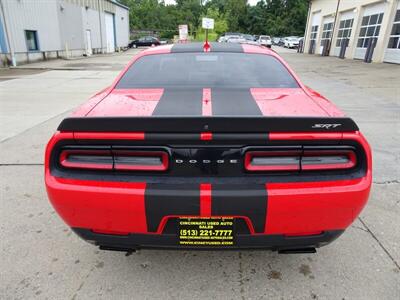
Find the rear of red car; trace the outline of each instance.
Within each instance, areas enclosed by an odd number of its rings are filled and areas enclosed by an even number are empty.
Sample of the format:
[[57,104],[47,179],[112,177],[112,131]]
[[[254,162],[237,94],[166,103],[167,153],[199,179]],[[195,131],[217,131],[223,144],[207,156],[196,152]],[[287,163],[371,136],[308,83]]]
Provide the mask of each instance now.
[[309,252],[334,240],[352,223],[366,203],[371,185],[371,155],[369,146],[353,121],[347,118],[323,97],[302,85],[282,60],[269,50],[254,46],[238,45],[211,45],[211,52],[203,53],[201,46],[195,45],[162,47],[142,53],[124,71],[111,88],[103,91],[61,123],[57,132],[48,144],[46,152],[46,186],[51,202],[64,221],[80,236],[104,249],[128,251],[143,248],[211,248],[216,249],[265,248],[287,252]]

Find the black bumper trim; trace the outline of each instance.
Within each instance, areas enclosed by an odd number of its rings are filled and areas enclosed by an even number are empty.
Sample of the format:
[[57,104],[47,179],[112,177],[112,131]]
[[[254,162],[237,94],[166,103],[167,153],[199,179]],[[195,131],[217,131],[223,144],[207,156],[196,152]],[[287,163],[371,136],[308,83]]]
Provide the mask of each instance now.
[[283,235],[259,235],[240,234],[236,236],[235,247],[196,247],[196,248],[178,245],[178,237],[174,234],[144,234],[112,235],[95,233],[89,229],[79,228],[71,228],[77,235],[86,241],[106,249],[121,250],[125,251],[143,249],[181,249],[185,250],[192,249],[198,250],[205,249],[219,250],[222,249],[226,250],[233,249],[260,249],[281,250],[307,248],[317,248],[328,244],[340,236],[345,231],[341,230],[326,231],[319,235],[292,237],[286,237]]

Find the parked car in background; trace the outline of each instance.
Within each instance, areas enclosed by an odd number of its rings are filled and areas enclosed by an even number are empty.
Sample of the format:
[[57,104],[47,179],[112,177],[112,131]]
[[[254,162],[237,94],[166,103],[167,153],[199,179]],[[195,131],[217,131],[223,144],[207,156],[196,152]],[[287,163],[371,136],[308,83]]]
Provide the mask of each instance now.
[[146,37],[142,37],[136,40],[131,41],[128,46],[130,47],[128,48],[135,48],[143,46],[157,46],[161,44],[159,39],[155,37],[149,36],[144,36]]
[[237,33],[227,32],[226,33],[219,37],[218,42],[227,42],[230,37],[240,37],[241,35],[241,33]]
[[281,39],[281,37],[273,37],[272,40],[272,44],[275,45],[279,45],[279,43]]
[[226,42],[226,37],[224,36],[220,36],[217,41],[220,43],[225,42]]
[[266,35],[260,35],[257,42],[258,42],[258,44],[266,47],[271,48],[272,44],[272,41],[270,36]]
[[246,41],[255,42],[256,40],[255,36],[248,34],[244,34],[240,36],[246,40]]
[[285,37],[284,47],[287,48],[291,49],[292,48],[297,48],[299,44],[299,38],[297,37],[287,37],[286,39]]
[[231,36],[225,41],[228,43],[246,43],[247,40],[244,38],[240,36]]

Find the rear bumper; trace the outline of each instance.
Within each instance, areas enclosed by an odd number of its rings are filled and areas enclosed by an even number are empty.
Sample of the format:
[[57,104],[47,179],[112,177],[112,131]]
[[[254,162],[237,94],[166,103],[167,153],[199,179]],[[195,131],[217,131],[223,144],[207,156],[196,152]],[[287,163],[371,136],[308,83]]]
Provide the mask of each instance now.
[[[295,180],[288,182],[273,181],[268,177],[259,179],[250,176],[245,180],[241,177],[164,177],[157,182],[151,177],[140,177],[125,181],[110,177],[86,178],[64,178],[53,175],[49,166],[51,149],[54,145],[50,144],[46,153],[45,179],[48,196],[55,209],[66,223],[85,239],[103,247],[129,249],[158,247],[177,248],[175,233],[164,230],[170,219],[178,217],[232,217],[244,220],[246,224],[246,230],[238,232],[237,248],[259,248],[280,249],[306,247],[319,247],[333,240],[353,222],[367,202],[370,190],[372,178],[370,149],[361,135],[356,136],[367,153],[367,169],[364,175],[345,178],[330,177],[320,181],[299,182]],[[343,138],[354,139],[354,135],[343,134]],[[291,134],[282,134],[285,141],[290,138]],[[270,134],[270,139],[277,139],[277,135]],[[104,234],[100,233],[116,233],[121,235]],[[317,232],[323,232],[318,235],[311,235]],[[300,138],[296,135],[290,139]]]
[[90,243],[94,244],[105,250],[128,251],[142,249],[155,249],[159,248],[168,249],[225,249],[267,249],[277,251],[296,249],[307,249],[318,248],[328,244],[340,236],[344,232],[340,230],[324,232],[318,235],[295,237],[287,237],[283,235],[255,235],[243,234],[237,235],[235,245],[231,247],[214,247],[210,248],[204,247],[197,247],[195,248],[178,245],[178,236],[174,234],[139,234],[117,235],[95,233],[89,229],[77,228],[73,228],[74,232],[83,239]]
[[47,190],[51,203],[62,218],[71,228],[86,228],[99,232],[111,232],[143,234],[162,234],[169,219],[181,216],[195,217],[222,216],[230,216],[245,219],[250,234],[281,235],[344,230],[353,222],[365,205],[369,196],[371,177],[369,176],[358,179],[326,182],[290,183],[269,183],[255,186],[254,189],[246,189],[239,185],[209,185],[207,190],[202,184],[197,185],[179,184],[175,186],[154,185],[143,183],[108,182],[81,181],[56,178],[47,173],[46,180]]

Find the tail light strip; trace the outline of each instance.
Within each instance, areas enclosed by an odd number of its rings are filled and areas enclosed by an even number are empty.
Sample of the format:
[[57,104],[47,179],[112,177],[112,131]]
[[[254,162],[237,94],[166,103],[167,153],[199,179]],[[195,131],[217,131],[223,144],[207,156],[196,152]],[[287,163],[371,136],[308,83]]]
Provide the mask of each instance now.
[[350,169],[356,166],[357,162],[356,153],[352,150],[305,150],[303,151],[250,151],[245,154],[245,169],[248,171],[302,171],[325,170],[343,170]]
[[133,171],[165,171],[168,169],[169,161],[169,156],[167,152],[163,151],[140,151],[118,150],[75,150],[65,149],[67,150],[62,150],[59,159],[60,165],[66,168],[81,169],[104,170]]

